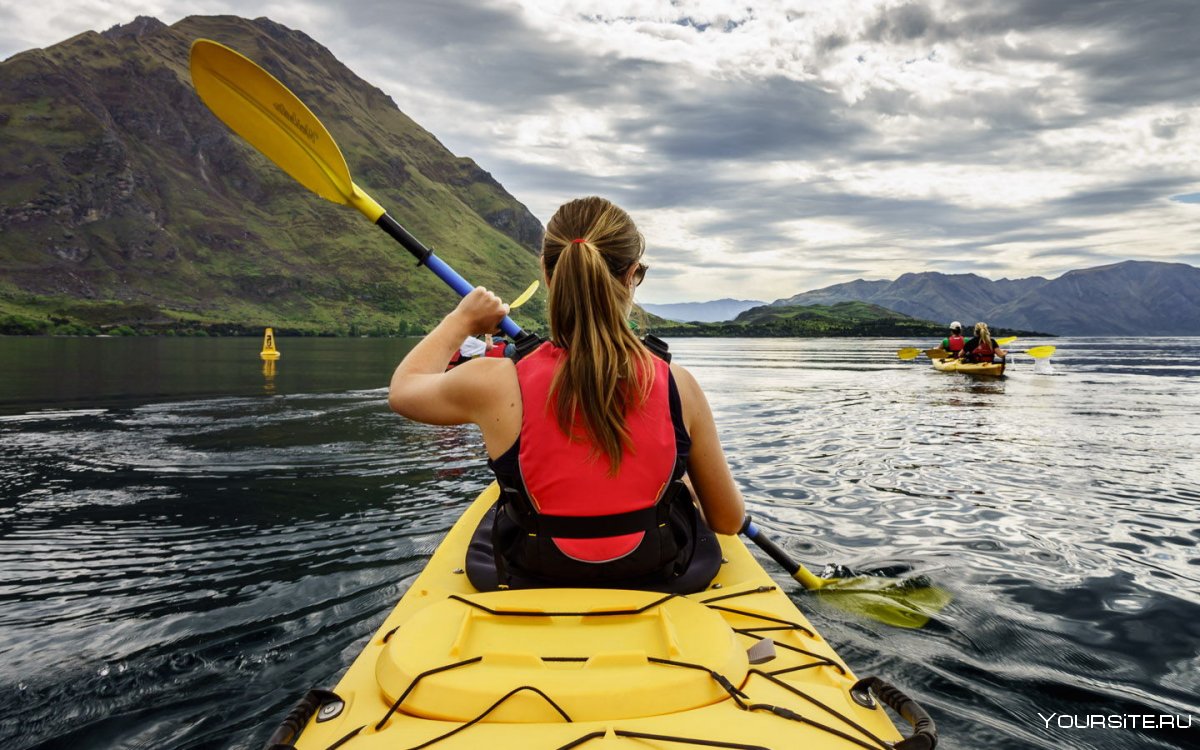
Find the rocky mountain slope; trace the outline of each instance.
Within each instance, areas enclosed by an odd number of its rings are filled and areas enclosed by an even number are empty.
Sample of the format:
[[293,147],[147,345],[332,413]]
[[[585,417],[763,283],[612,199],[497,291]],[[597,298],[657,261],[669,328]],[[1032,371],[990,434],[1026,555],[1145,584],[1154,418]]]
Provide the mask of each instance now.
[[[454,294],[355,211],[312,196],[223,125],[196,97],[188,73],[188,50],[194,38],[213,38],[249,56],[290,87],[321,118],[341,147],[355,179],[409,229],[472,281],[514,296],[539,274],[536,253],[542,227],[535,217],[471,159],[457,157],[401,111],[387,95],[353,73],[311,37],[263,18],[189,17],[170,27],[146,17],[101,33],[88,32],[48,48],[26,51],[0,63],[0,317],[100,326],[123,323],[153,330],[206,327],[254,329],[267,325],[308,333],[411,332],[429,325],[454,304]],[[522,310],[522,320],[544,320],[544,302],[536,298]]]

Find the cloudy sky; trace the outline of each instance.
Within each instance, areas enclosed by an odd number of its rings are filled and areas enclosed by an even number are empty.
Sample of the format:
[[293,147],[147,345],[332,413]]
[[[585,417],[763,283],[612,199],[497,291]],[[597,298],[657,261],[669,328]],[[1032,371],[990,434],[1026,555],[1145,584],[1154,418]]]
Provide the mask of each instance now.
[[391,94],[401,108],[458,154],[472,157],[545,222],[561,202],[578,195],[601,194],[628,208],[647,237],[652,271],[639,295],[646,303],[703,300],[726,296],[769,300],[855,278],[891,278],[908,271],[974,272],[991,278],[1059,275],[1068,270],[1128,259],[1200,262],[1200,1],[1194,0],[780,0],[776,2],[708,0],[297,0],[276,4],[221,0],[0,0],[0,57],[150,14],[170,24],[189,14],[263,15],[309,34],[365,78]]

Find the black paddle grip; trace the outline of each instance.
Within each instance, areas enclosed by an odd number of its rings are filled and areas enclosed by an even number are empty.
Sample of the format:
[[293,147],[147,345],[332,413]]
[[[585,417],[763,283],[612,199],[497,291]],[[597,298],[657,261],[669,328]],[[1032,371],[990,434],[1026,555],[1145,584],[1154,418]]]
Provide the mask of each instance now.
[[384,212],[376,222],[380,228],[396,240],[417,259],[418,264],[423,264],[433,251],[422,243],[388,214]]
[[753,521],[749,514],[746,514],[740,533],[748,537],[768,555],[779,564],[790,574],[794,576],[800,570],[800,565],[796,562],[781,548],[775,542],[765,535]]
[[898,689],[876,676],[869,676],[859,680],[850,690],[851,696],[861,705],[870,705],[870,698],[872,694],[902,717],[913,729],[913,735],[893,745],[895,750],[932,750],[936,747],[938,740],[936,725],[925,709]]

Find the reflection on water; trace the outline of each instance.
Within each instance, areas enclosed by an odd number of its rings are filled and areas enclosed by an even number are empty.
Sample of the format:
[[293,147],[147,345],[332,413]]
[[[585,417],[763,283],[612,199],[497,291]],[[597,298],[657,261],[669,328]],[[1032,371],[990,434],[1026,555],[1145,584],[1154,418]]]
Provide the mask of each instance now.
[[274,359],[264,359],[262,365],[262,372],[264,380],[263,391],[265,395],[273,395],[275,392],[275,379],[278,360]]
[[[465,504],[488,480],[476,430],[414,425],[387,412],[383,386],[408,343],[370,340],[287,340],[287,362],[260,362],[257,340],[0,340],[0,693],[8,710],[0,714],[0,746],[7,748],[258,748],[299,695],[312,686],[331,685],[404,590]],[[1200,340],[1085,339],[1026,342],[1058,345],[1050,373],[1025,357],[1002,380],[975,380],[895,358],[894,351],[915,342],[870,340],[680,340],[671,349],[706,388],[732,467],[754,513],[795,555],[814,568],[831,562],[869,569],[899,566],[929,575],[956,598],[934,623],[919,631],[888,629],[796,593],[818,627],[860,673],[883,673],[933,711],[948,748],[1181,748],[1197,746],[1195,736],[1168,729],[1085,730],[1044,724],[1041,715],[1189,714],[1200,729],[1200,468]]]

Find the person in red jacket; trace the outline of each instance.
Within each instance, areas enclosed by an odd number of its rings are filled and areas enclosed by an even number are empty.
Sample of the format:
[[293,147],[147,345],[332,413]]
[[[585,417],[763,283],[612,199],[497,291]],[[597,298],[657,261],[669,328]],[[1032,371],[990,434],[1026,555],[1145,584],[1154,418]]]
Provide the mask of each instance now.
[[955,321],[950,324],[950,331],[948,336],[942,340],[941,347],[942,350],[948,352],[951,358],[961,358],[965,343],[965,339],[962,335],[962,327],[960,322]]
[[993,363],[999,358],[1002,362],[1007,354],[1006,350],[1000,348],[992,338],[987,323],[979,322],[975,324],[973,337],[966,342],[963,349],[965,359],[970,362],[985,363]]
[[513,345],[508,342],[502,337],[497,337],[494,339],[490,334],[485,336],[485,340],[486,350],[483,356],[497,358],[513,355],[510,349]]
[[494,569],[483,570],[468,557],[467,573],[478,588],[532,585],[617,586],[679,591],[704,589],[716,567],[697,577],[694,569],[721,562],[698,553],[703,543],[716,547],[712,533],[737,534],[744,520],[744,503],[724,456],[710,409],[697,380],[684,368],[654,354],[627,326],[634,290],[645,275],[644,240],[627,213],[604,198],[590,197],[563,204],[550,220],[543,241],[541,261],[549,296],[550,339],[518,362],[505,358],[479,358],[445,373],[445,365],[464,336],[494,331],[508,309],[496,295],[479,286],[402,360],[391,381],[388,403],[395,412],[426,424],[478,424],[503,500],[476,534],[471,549],[492,557]]

